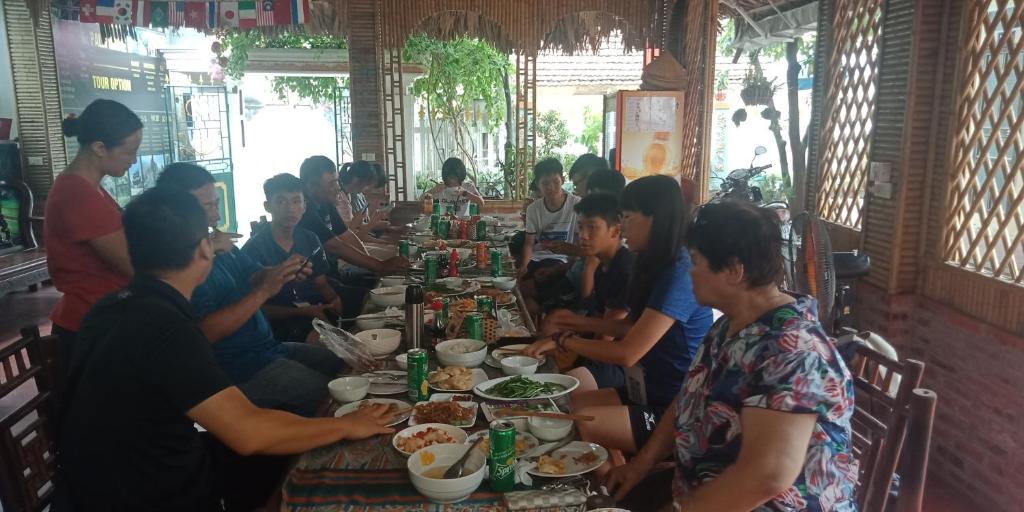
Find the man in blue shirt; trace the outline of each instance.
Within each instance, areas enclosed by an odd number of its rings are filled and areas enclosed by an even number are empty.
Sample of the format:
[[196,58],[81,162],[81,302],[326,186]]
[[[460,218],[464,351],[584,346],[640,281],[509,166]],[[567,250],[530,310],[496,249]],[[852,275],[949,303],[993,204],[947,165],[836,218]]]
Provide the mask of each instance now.
[[[279,409],[307,416],[314,415],[327,393],[327,383],[341,372],[344,363],[326,348],[302,343],[282,343],[274,338],[270,325],[260,308],[287,284],[311,274],[304,257],[293,255],[280,265],[264,268],[236,248],[216,255],[210,275],[194,292],[190,301],[201,320],[200,327],[213,346],[216,359],[226,374],[253,403],[261,407]],[[206,212],[209,225],[216,226],[220,220],[219,206],[212,176],[204,169],[196,165],[177,163],[167,167],[158,179],[157,186],[172,187],[188,191],[199,200]]]
[[343,303],[351,302],[347,316],[358,314],[359,296],[345,302],[332,287],[327,278],[330,267],[316,234],[297,226],[306,209],[303,194],[303,183],[296,176],[284,173],[274,176],[265,182],[264,189],[266,197],[265,210],[272,215],[269,227],[258,232],[242,247],[242,252],[260,264],[266,266],[280,265],[294,255],[309,259],[312,273],[306,280],[286,283],[281,290],[264,305],[262,310],[267,317],[276,338],[287,340],[305,340],[315,336],[311,322],[315,317],[333,324],[343,312]]

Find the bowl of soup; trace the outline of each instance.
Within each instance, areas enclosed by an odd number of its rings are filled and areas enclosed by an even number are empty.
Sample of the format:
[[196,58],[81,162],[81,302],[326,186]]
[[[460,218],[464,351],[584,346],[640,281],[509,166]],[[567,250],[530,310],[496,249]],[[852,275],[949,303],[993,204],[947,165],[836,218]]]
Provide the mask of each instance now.
[[473,449],[471,445],[463,443],[461,444],[443,444],[428,446],[417,451],[410,456],[407,466],[413,486],[422,494],[435,503],[457,503],[467,498],[480,486],[483,480],[486,466],[486,458],[480,450],[473,450],[465,464],[462,477],[453,479],[443,479],[443,473],[469,450]]

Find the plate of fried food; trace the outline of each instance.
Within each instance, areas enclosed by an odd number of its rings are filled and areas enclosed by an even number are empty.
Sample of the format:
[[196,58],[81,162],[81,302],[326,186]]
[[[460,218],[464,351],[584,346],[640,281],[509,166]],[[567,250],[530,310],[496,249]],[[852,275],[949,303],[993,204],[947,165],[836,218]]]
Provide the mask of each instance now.
[[451,301],[449,305],[451,311],[471,312],[477,310],[477,305],[475,300],[471,298],[467,298],[463,299],[459,299]]
[[499,306],[506,306],[516,304],[516,298],[514,294],[510,292],[506,292],[492,287],[485,287],[476,292],[480,295],[485,295],[489,296],[495,300],[495,304]]
[[381,399],[367,399],[351,403],[344,405],[335,411],[334,416],[339,417],[373,405],[388,405],[388,414],[399,413],[387,426],[393,426],[408,420],[412,412],[411,406],[406,402],[400,400],[380,398]]
[[473,369],[457,366],[447,366],[428,374],[428,385],[434,390],[450,392],[472,392],[475,386],[488,380],[486,373],[481,369],[477,368]]
[[437,444],[464,443],[468,436],[466,432],[460,428],[450,425],[434,423],[427,423],[409,427],[395,434],[392,440],[392,444],[396,450],[408,457],[420,449]]
[[412,415],[409,419],[409,426],[428,423],[439,423],[462,427],[469,427],[475,424],[479,405],[475,402],[439,401],[418,402],[414,407]]
[[564,477],[584,474],[596,469],[608,460],[608,453],[606,449],[597,444],[580,441],[574,441],[548,455],[543,455],[539,458],[535,467],[528,470],[529,474],[545,477]]
[[[517,432],[516,439],[516,456],[520,457],[529,451],[534,449],[540,444],[537,438],[526,432]],[[479,437],[484,437],[484,440],[476,447],[486,455],[489,454],[490,447],[489,430],[482,430],[472,434],[468,437],[466,442],[470,444],[474,443]]]

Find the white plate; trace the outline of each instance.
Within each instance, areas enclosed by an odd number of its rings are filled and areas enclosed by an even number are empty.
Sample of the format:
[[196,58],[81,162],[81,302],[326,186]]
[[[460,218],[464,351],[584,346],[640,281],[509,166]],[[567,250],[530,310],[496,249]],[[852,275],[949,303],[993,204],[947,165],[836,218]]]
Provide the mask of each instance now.
[[475,401],[476,397],[470,393],[456,393],[438,392],[430,394],[429,401],[433,402],[440,401],[451,401],[457,398],[461,398],[457,401],[464,402]]
[[[587,473],[596,469],[608,460],[608,453],[606,449],[599,445],[580,441],[574,441],[548,455],[563,461],[566,468],[566,472],[562,474],[552,474],[540,472],[536,466],[527,472],[535,476],[550,477],[565,477],[579,475]],[[592,453],[596,455],[597,459],[588,464],[578,462],[573,459],[588,453]]]
[[[470,387],[465,389],[446,389],[434,386],[430,383],[429,387],[434,390],[451,393],[471,393],[476,386],[487,381],[488,377],[482,369],[478,368],[473,368],[473,379]],[[429,372],[432,374],[435,372]],[[429,379],[429,373],[428,375],[428,381]]]
[[399,375],[405,378],[391,382],[380,380],[375,381],[373,375],[369,374],[363,374],[363,376],[371,379],[371,384],[368,391],[369,394],[382,395],[391,395],[408,392],[407,376],[407,372],[398,370],[381,370],[375,373],[382,374],[388,374]]
[[[479,404],[475,402],[468,402],[455,402],[465,408],[469,408],[473,410],[473,414],[471,422],[467,424],[453,425],[462,428],[472,427],[476,422],[477,415],[479,408]],[[414,426],[420,424],[416,419],[414,410],[413,413],[409,418],[409,425]],[[430,402],[420,402],[416,405],[428,403]]]
[[[441,291],[435,292],[446,297],[452,297],[472,293],[478,291],[481,287],[480,283],[473,281],[464,281],[460,287],[450,288],[453,290],[462,290],[451,292]],[[428,288],[426,291],[433,291]],[[444,287],[445,289],[449,289],[449,287]]]
[[475,386],[474,391],[477,395],[487,399],[502,401],[517,400],[522,400],[525,398],[509,398],[496,396],[488,393],[486,390],[500,383],[513,378],[526,378],[541,382],[548,382],[562,385],[565,389],[561,391],[554,393],[532,397],[529,399],[554,398],[568,394],[579,386],[579,381],[575,378],[571,376],[559,374],[535,374],[527,376],[510,376],[493,379]]
[[506,350],[519,350],[524,349],[530,345],[527,344],[515,344],[511,345],[507,345],[491,351],[485,361],[487,365],[497,368],[501,368],[500,361],[506,357],[519,354],[508,353]]
[[[410,408],[410,405],[406,402],[399,400],[384,398],[375,398],[362,400],[344,405],[340,407],[335,411],[334,416],[339,417],[357,411],[361,403],[368,402],[375,404],[395,404],[402,410]],[[397,425],[407,420],[411,414],[411,410],[397,416],[391,423],[386,426],[392,426]]]
[[[466,432],[460,428],[449,425],[433,423],[428,423],[409,427],[395,434],[392,439],[392,445],[398,452],[407,457],[414,452],[405,452],[398,448],[398,441],[400,438],[407,437],[423,430],[430,428],[435,428],[446,432],[453,438],[455,443],[464,443],[468,436]],[[446,443],[437,443],[441,445]]]
[[[561,412],[553,400],[549,399],[541,400],[525,400],[505,401],[497,403],[482,402],[481,410],[488,423],[498,418],[493,411],[505,408],[524,408],[541,405],[540,412]],[[522,416],[502,416],[501,419],[526,418]]]
[[[517,451],[517,457],[520,457],[539,446],[541,442],[534,436],[527,432],[517,432],[517,442],[522,439],[526,441],[527,445],[525,449],[521,451]],[[480,430],[470,435],[467,439],[467,444],[471,444],[481,437],[489,435],[489,430]],[[489,445],[483,444],[479,445],[484,447]],[[484,451],[485,457],[488,451]],[[479,450],[483,448],[478,447]]]

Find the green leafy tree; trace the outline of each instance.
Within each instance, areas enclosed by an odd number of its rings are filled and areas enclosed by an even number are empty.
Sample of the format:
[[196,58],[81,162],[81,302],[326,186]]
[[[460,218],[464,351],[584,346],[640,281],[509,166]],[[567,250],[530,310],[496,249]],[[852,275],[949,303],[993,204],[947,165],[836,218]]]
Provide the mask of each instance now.
[[603,123],[602,114],[594,111],[589,106],[584,108],[584,126],[582,134],[575,141],[587,147],[587,151],[598,155],[600,142],[603,130]]
[[[225,31],[219,35],[226,61],[225,70],[226,75],[237,80],[243,77],[247,66],[249,50],[256,48],[287,48],[316,50],[323,53],[347,48],[345,40],[329,34],[310,34],[303,32],[286,32],[272,36],[268,36],[258,31]],[[339,87],[348,87],[348,80],[336,77],[288,76],[277,76],[272,79],[272,88],[283,100],[290,93],[316,104],[323,104],[333,101],[335,89]]]
[[[786,82],[788,125],[787,133],[783,135],[783,130],[780,122],[781,114],[773,99],[761,113],[761,117],[768,121],[768,127],[776,142],[780,161],[781,179],[781,187],[792,204],[798,200],[793,190],[802,188],[806,179],[808,130],[801,134],[800,129],[801,125],[799,107],[799,77],[805,69],[812,74],[815,49],[815,37],[811,35],[785,42],[776,43],[753,51],[748,54],[753,71],[757,74],[763,74],[760,58],[774,61],[785,60],[787,64]],[[720,56],[733,57],[735,63],[741,56],[734,44],[736,19],[729,19],[717,42],[717,51]],[[804,205],[794,204],[795,208],[800,209]]]
[[468,113],[472,111],[475,104],[480,105],[485,113],[485,127],[490,130],[498,128],[506,117],[505,81],[512,68],[511,62],[506,54],[502,53],[486,42],[475,38],[461,37],[448,41],[441,41],[420,35],[408,38],[403,57],[405,61],[419,64],[428,69],[424,75],[413,82],[412,91],[426,103],[432,133],[436,133],[434,125],[447,126],[452,130],[458,153],[471,168],[472,178],[476,181],[479,171],[476,164],[475,151],[467,122]]

